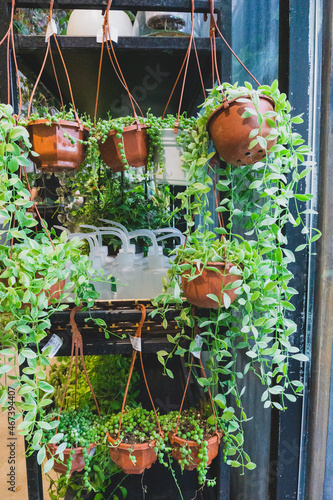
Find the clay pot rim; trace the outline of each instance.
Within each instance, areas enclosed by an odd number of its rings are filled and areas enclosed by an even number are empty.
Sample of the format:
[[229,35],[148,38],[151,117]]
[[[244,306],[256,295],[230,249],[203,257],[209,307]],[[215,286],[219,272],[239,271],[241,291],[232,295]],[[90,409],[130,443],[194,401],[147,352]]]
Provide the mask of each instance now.
[[[146,124],[140,124],[141,128],[142,129],[138,129],[138,126],[135,124],[131,124],[133,125],[125,126],[123,129],[123,135],[125,132],[129,132],[135,130],[139,132],[142,130],[146,130],[146,129],[150,128],[150,126]],[[109,131],[107,137],[110,136],[112,136],[118,133],[118,131],[113,129]]]
[[[187,445],[188,446],[193,447],[200,446],[197,442],[192,440],[188,440],[181,438],[177,435],[176,435],[171,432],[170,431],[169,436],[171,443],[175,442],[181,446]],[[222,431],[217,431],[216,433],[214,430],[214,433],[212,437],[207,440],[205,440],[208,444],[209,445],[216,441],[216,439],[219,443],[223,435]]]
[[124,450],[134,449],[134,451],[145,450],[154,448],[156,443],[156,440],[155,440],[148,442],[133,444],[128,444],[120,442],[118,445],[115,445],[117,439],[112,438],[112,436],[107,432],[106,436],[109,443],[111,443],[113,448],[116,448]]
[[[36,126],[41,126],[45,125],[49,127],[55,126],[58,125],[65,127],[73,128],[77,128],[80,129],[80,126],[77,121],[61,120],[56,121],[58,122],[54,122],[48,119],[44,118],[43,119],[39,119],[30,121],[26,124],[27,127]],[[90,130],[87,126],[82,126],[82,131],[87,132]]]
[[[210,127],[212,123],[218,116],[219,115],[231,105],[235,103],[240,99],[248,98],[251,99],[249,94],[245,95],[242,95],[227,101],[229,106],[226,109],[223,103],[213,111],[207,121],[206,125],[206,129],[209,135],[210,136],[211,136],[210,131]],[[273,110],[275,107],[275,103],[273,99],[271,97],[264,94],[259,94],[259,99],[264,99],[268,101],[273,105]],[[246,104],[244,103],[239,103],[242,104]]]

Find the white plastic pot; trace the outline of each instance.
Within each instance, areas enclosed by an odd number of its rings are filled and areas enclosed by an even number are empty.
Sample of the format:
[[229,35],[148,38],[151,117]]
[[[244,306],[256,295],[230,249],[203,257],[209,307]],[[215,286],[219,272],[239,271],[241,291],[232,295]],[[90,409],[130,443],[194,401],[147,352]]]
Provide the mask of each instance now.
[[163,129],[161,132],[161,141],[163,149],[164,172],[159,165],[160,159],[157,150],[154,157],[154,164],[157,166],[155,172],[155,179],[157,183],[164,184],[187,186],[189,183],[187,172],[181,168],[182,163],[180,158],[183,154],[183,149],[178,145],[176,141],[178,134],[175,134],[173,129]]
[[[67,36],[85,36],[96,37],[98,32],[103,28],[104,17],[101,10],[78,9],[73,11],[70,16],[67,29]],[[112,31],[112,27],[116,28],[118,32],[118,36],[133,36],[133,29],[132,24],[128,16],[125,12],[121,11],[110,10],[109,15],[109,24]]]

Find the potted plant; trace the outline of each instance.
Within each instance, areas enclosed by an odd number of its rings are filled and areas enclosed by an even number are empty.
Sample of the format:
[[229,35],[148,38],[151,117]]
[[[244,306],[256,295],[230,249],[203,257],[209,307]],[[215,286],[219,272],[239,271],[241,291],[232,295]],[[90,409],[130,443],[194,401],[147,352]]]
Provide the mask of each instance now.
[[[234,86],[224,84],[213,89],[210,95],[210,99],[206,102],[206,113],[210,113],[206,127],[221,158],[228,163],[234,165],[252,164],[265,158],[267,152],[276,142],[277,136],[275,128],[275,102],[272,97],[264,93],[253,92],[251,88]],[[260,137],[259,141],[254,138]]]
[[[28,211],[34,204],[31,198],[31,192],[23,186],[24,169],[29,163],[28,157],[31,147],[27,130],[23,127],[16,124],[11,106],[7,105],[0,105],[0,125],[1,135],[0,160],[0,191],[6,194],[1,201],[1,213],[8,228],[6,236],[7,246],[1,247],[2,268],[1,276],[6,282],[0,282],[0,314],[8,318],[1,340],[0,360],[0,370],[3,375],[0,390],[0,403],[5,409],[12,405],[15,409],[16,418],[23,417],[17,429],[26,437],[29,444],[28,452],[42,449],[41,442],[44,426],[45,409],[51,402],[49,395],[55,390],[46,380],[45,370],[50,363],[47,356],[51,347],[42,352],[40,345],[51,326],[50,318],[54,312],[65,309],[69,305],[58,300],[73,301],[78,305],[83,301],[89,308],[98,296],[90,284],[89,272],[91,265],[86,256],[81,255],[81,243],[77,240],[68,241],[64,232],[57,238],[53,231],[49,231],[44,221],[40,219],[42,231],[36,232],[38,208],[34,207],[36,218]],[[13,403],[9,402],[9,386],[15,387],[16,393]],[[68,289],[73,289],[73,300],[68,297]],[[66,285],[63,292],[60,285],[65,279]],[[56,287],[56,294],[52,292],[52,287]]]
[[[58,421],[52,412],[49,416],[49,422],[55,422],[51,428],[45,430],[42,441],[45,447],[46,455],[49,461],[47,468],[48,471],[53,467],[54,470],[69,477],[70,474],[75,471],[79,472],[89,467],[90,458],[96,450],[97,443],[102,440],[105,435],[104,430],[104,422],[107,417],[98,417],[87,406],[79,409],[71,409],[63,411],[60,415]],[[43,461],[45,454],[40,450],[38,460],[40,464]]]
[[[182,185],[186,186],[189,182],[187,174],[182,168],[182,163],[181,159],[189,139],[192,128],[196,125],[196,121],[195,117],[188,117],[184,113],[179,116],[179,121],[174,115],[168,115],[164,118],[157,119],[157,124],[160,131],[160,139],[156,147],[153,160],[155,169],[155,179],[157,183],[161,184]],[[178,124],[175,128],[176,121]]]
[[[295,251],[302,250],[320,237],[320,231],[305,226],[304,215],[313,211],[300,205],[311,199],[312,195],[298,192],[298,183],[312,169],[311,150],[293,127],[303,121],[300,116],[290,116],[291,107],[284,94],[279,93],[276,81],[270,86],[262,86],[255,90],[248,84],[243,88],[224,84],[223,89],[230,89],[230,97],[249,95],[255,109],[248,112],[256,116],[259,124],[265,118],[272,131],[264,138],[261,126],[251,132],[249,151],[259,143],[265,156],[251,165],[246,164],[219,166],[211,162],[214,152],[210,152],[210,141],[206,126],[215,102],[215,88],[204,104],[204,110],[191,134],[192,140],[183,156],[184,168],[188,170],[191,183],[178,197],[181,203],[180,209],[185,210],[188,227],[186,244],[179,252],[168,273],[168,279],[164,281],[164,292],[155,298],[155,306],[160,306],[153,314],[163,314],[166,328],[168,310],[172,307],[179,309],[178,321],[179,335],[174,339],[171,354],[160,350],[157,355],[167,374],[168,359],[175,354],[187,357],[189,353],[199,350],[191,333],[199,326],[202,342],[210,354],[206,365],[210,375],[208,379],[197,376],[199,384],[211,390],[220,428],[224,430],[225,460],[232,466],[253,469],[255,466],[244,449],[244,428],[249,418],[243,402],[246,389],[242,382],[243,375],[250,371],[261,380],[263,386],[262,401],[265,408],[274,407],[282,411],[302,392],[303,384],[288,372],[290,359],[301,362],[308,360],[292,342],[297,326],[285,313],[294,310],[292,299],[297,292],[292,285],[293,276],[288,265],[296,259],[289,247],[283,228],[290,223],[296,228],[300,226],[305,240]],[[237,280],[226,286],[237,295],[234,301],[224,292],[222,301],[219,293],[207,296],[214,301],[207,310],[201,307],[207,305],[201,302],[194,308],[185,301],[186,285],[195,282],[208,264],[215,261],[232,262]],[[274,100],[274,109],[262,114],[255,104],[262,93]],[[194,217],[201,215],[201,225],[194,230]],[[211,213],[215,210],[220,223],[216,228]],[[212,230],[223,237],[219,243],[212,235]],[[247,360],[241,364],[238,360],[240,352]],[[208,201],[215,197],[216,209]],[[222,216],[225,211],[228,218],[225,225]],[[181,280],[186,270],[188,278]],[[217,173],[220,180],[213,181]],[[192,269],[193,260],[197,268]]]
[[84,141],[87,139],[88,131],[84,123],[76,118],[73,110],[65,111],[65,110],[52,114],[45,108],[41,113],[34,113],[24,122],[28,131],[33,152],[30,153],[30,159],[36,164],[38,169],[44,172],[75,171],[83,161],[86,154]]
[[141,474],[146,468],[150,468],[152,464],[156,461],[159,450],[164,448],[163,438],[160,434],[156,424],[156,416],[154,411],[148,411],[140,407],[132,409],[127,409],[122,415],[121,413],[111,416],[107,424],[108,428],[107,439],[110,444],[110,455],[113,461],[127,474]]
[[214,430],[214,422],[212,427],[210,422],[211,418],[205,418],[201,411],[194,408],[182,411],[180,415],[178,411],[173,411],[168,414],[161,417],[161,423],[164,431],[168,436],[170,443],[172,457],[177,460],[182,470],[198,470],[198,481],[201,486],[207,482],[209,486],[214,484],[214,480],[206,480],[207,468],[218,454],[222,433]]

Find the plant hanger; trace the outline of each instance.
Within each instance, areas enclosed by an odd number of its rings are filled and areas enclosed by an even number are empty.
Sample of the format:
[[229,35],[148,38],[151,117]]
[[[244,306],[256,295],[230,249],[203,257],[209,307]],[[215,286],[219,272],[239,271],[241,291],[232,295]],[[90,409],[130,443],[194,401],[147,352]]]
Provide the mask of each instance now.
[[6,33],[0,42],[0,46],[7,40],[7,54],[6,58],[7,70],[7,101],[9,105],[11,101],[10,69],[10,47],[12,48],[13,58],[15,69],[16,79],[18,88],[19,98],[18,112],[15,118],[16,122],[21,113],[22,103],[22,95],[19,74],[17,61],[15,48],[14,37],[13,24],[15,8],[15,0],[12,0],[10,20],[9,26]]
[[45,54],[43,62],[32,91],[29,101],[27,115],[28,119],[29,119],[31,111],[33,97],[41,77],[49,54],[51,61],[56,82],[58,89],[63,110],[64,108],[64,103],[54,62],[51,47],[51,38],[52,36],[57,47],[58,51],[65,73],[71,98],[71,102],[76,120],[81,130],[83,126],[76,109],[72,88],[67,67],[58,42],[56,34],[56,28],[55,23],[53,17],[53,10],[54,0],[50,0],[50,5],[48,17],[48,23],[47,27],[46,38],[47,45]]
[[179,72],[169,97],[162,115],[162,119],[164,118],[173,95],[176,87],[183,71],[184,70],[183,80],[182,85],[178,108],[177,114],[177,118],[174,127],[174,131],[176,134],[179,126],[179,119],[185,86],[188,70],[189,63],[191,52],[192,44],[194,49],[196,58],[199,75],[204,98],[206,98],[206,93],[202,73],[199,59],[195,41],[194,32],[194,15],[195,7],[194,0],[191,0],[191,29],[188,47],[182,64]]
[[[144,443],[136,445],[125,444],[121,442],[121,431],[123,416],[125,409],[128,391],[133,371],[137,353],[139,351],[141,367],[147,391],[155,416],[159,434],[162,438],[163,435],[158,416],[150,391],[144,368],[141,345],[141,330],[146,317],[146,307],[142,304],[138,304],[136,308],[141,310],[141,318],[135,336],[131,338],[133,349],[132,359],[120,414],[117,437],[115,440],[107,433],[107,440],[111,443],[110,454],[113,461],[122,468],[124,472],[129,473],[139,474],[143,472],[145,468],[149,468],[157,459],[157,455],[151,443]],[[135,463],[132,463],[130,455],[135,457]]]
[[89,378],[87,370],[85,364],[83,352],[83,341],[82,336],[79,330],[75,321],[75,314],[81,310],[81,307],[75,306],[72,310],[70,314],[70,323],[72,331],[72,344],[70,357],[71,357],[68,376],[66,381],[63,395],[60,407],[58,416],[58,420],[60,420],[60,416],[65,400],[67,390],[72,370],[73,365],[75,362],[75,409],[77,409],[77,383],[78,361],[78,357],[80,356],[81,361],[84,373],[91,392],[94,399],[98,415],[100,417],[100,412],[96,397]]
[[[172,454],[174,458],[178,460],[182,458],[182,453],[181,449],[188,446],[191,452],[186,454],[191,460],[185,467],[186,470],[192,470],[198,467],[201,461],[198,455],[200,449],[200,445],[193,441],[184,439],[177,436],[181,415],[193,367],[194,355],[192,352],[191,356],[189,370],[185,387],[174,430],[170,432],[169,436],[172,447]],[[205,465],[207,467],[218,454],[219,445],[222,435],[218,430],[216,413],[210,389],[208,386],[208,392],[214,419],[214,429],[213,437],[208,440],[207,450],[208,454],[208,459]],[[201,358],[201,350],[200,353],[195,353],[196,357],[198,357],[202,378],[208,379],[207,378]],[[196,322],[195,321],[194,330],[194,341],[200,337],[200,331]],[[192,309],[192,316],[193,314],[193,308]]]
[[105,44],[108,54],[111,63],[115,73],[120,82],[125,89],[128,95],[133,112],[134,122],[137,126],[138,130],[141,130],[141,125],[138,119],[136,110],[134,105],[136,105],[141,116],[143,116],[142,110],[132,95],[130,91],[125,78],[122,71],[117,57],[114,48],[112,41],[111,35],[111,31],[109,23],[109,13],[112,2],[112,0],[108,0],[108,3],[105,11],[102,32],[102,43],[100,57],[98,76],[96,96],[94,118],[96,122],[101,77],[102,66],[104,49],[104,44]]

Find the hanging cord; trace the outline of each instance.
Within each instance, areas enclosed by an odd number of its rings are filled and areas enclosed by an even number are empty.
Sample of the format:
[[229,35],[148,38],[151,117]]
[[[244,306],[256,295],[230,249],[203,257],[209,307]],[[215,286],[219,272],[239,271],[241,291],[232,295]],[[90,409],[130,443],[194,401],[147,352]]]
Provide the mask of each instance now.
[[117,77],[122,85],[125,89],[128,95],[133,110],[134,122],[138,125],[138,130],[142,129],[138,119],[134,104],[136,105],[142,117],[143,115],[142,110],[130,92],[126,81],[121,69],[119,62],[115,53],[114,47],[112,42],[109,21],[109,13],[112,2],[112,0],[108,0],[108,2],[104,16],[103,29],[103,33],[101,50],[99,66],[97,86],[95,105],[95,109],[94,118],[96,122],[97,117],[97,113],[100,89],[101,74],[102,68],[103,57],[104,47],[104,43],[106,44],[107,52],[113,68]]
[[185,67],[182,86],[179,104],[178,109],[177,118],[175,124],[175,134],[178,128],[179,122],[179,118],[183,97],[188,68],[191,51],[192,43],[194,49],[197,63],[200,80],[203,92],[204,98],[206,98],[206,93],[199,59],[195,42],[194,35],[194,10],[195,12],[194,0],[191,0],[191,30],[189,42],[187,50],[184,59],[177,77],[172,89],[164,110],[162,115],[162,119],[164,118],[174,92],[184,68]]
[[10,19],[9,26],[6,33],[0,42],[0,46],[7,39],[6,57],[7,73],[7,98],[8,104],[10,104],[11,98],[11,82],[10,59],[10,46],[12,49],[13,59],[18,90],[19,96],[19,100],[18,113],[14,117],[17,123],[19,115],[20,117],[22,106],[22,97],[21,86],[19,77],[19,73],[16,55],[14,39],[14,31],[13,26],[15,7],[15,0],[12,0]]
[[[215,30],[223,41],[229,50],[236,59],[247,72],[250,76],[256,83],[259,87],[261,85],[258,81],[249,70],[236,54],[231,47],[221,32],[216,22],[214,15],[214,0],[210,0],[210,17],[211,15],[210,22],[211,22],[210,29],[210,37],[213,38],[213,50],[214,64],[217,72],[217,76],[219,85],[221,85],[219,78],[217,68],[216,49]],[[215,82],[213,80],[213,87]],[[223,92],[222,93],[224,96]]]
[[[39,73],[32,91],[29,101],[27,116],[29,118],[30,116],[33,97],[43,72],[49,52],[51,53],[51,48],[50,44],[51,36],[53,36],[65,73],[67,81],[73,109],[76,120],[81,130],[84,128],[76,110],[72,88],[69,75],[66,64],[61,51],[57,38],[56,34],[52,31],[52,35],[48,37],[46,51],[40,72]],[[58,86],[59,93],[63,109],[64,109],[64,104],[56,71],[52,55],[50,56],[57,86]],[[51,23],[52,20],[54,0],[50,0],[50,5],[48,17],[48,23]]]
[[64,403],[71,374],[74,361],[75,361],[75,411],[77,408],[77,381],[78,359],[79,353],[84,373],[91,392],[93,396],[97,411],[99,417],[101,417],[99,408],[95,394],[93,389],[86,369],[83,352],[83,343],[82,336],[79,330],[75,321],[75,316],[76,312],[80,311],[82,307],[75,306],[72,310],[70,314],[70,323],[72,331],[72,336],[71,357],[68,376],[66,382],[62,399],[61,405],[59,410],[58,419],[59,422],[61,413]]
[[[180,418],[188,387],[193,364],[194,357],[192,353],[191,357],[189,371],[184,392],[181,403],[175,428],[172,435],[177,435],[179,424]],[[208,386],[208,392],[211,403],[213,413],[214,417],[215,427],[215,434],[219,435],[217,428],[217,419],[212,397],[210,390]],[[201,359],[201,354],[200,352],[199,362],[201,369],[201,374],[206,380],[207,378]],[[195,320],[194,333],[194,339],[200,334],[200,330]],[[194,316],[194,306],[192,309],[192,316]]]
[[[120,437],[121,427],[123,415],[126,403],[127,396],[136,358],[137,350],[133,348],[132,360],[124,396],[121,410],[120,419],[117,438],[119,441]],[[163,435],[160,425],[157,412],[150,392],[144,368],[142,355],[142,351],[140,349],[140,358],[142,371],[144,378],[145,383],[147,390],[155,415],[160,435]],[[136,308],[141,310],[141,318],[137,330],[135,334],[135,338],[139,338],[141,341],[141,332],[146,316],[146,307],[142,304],[138,304]]]

